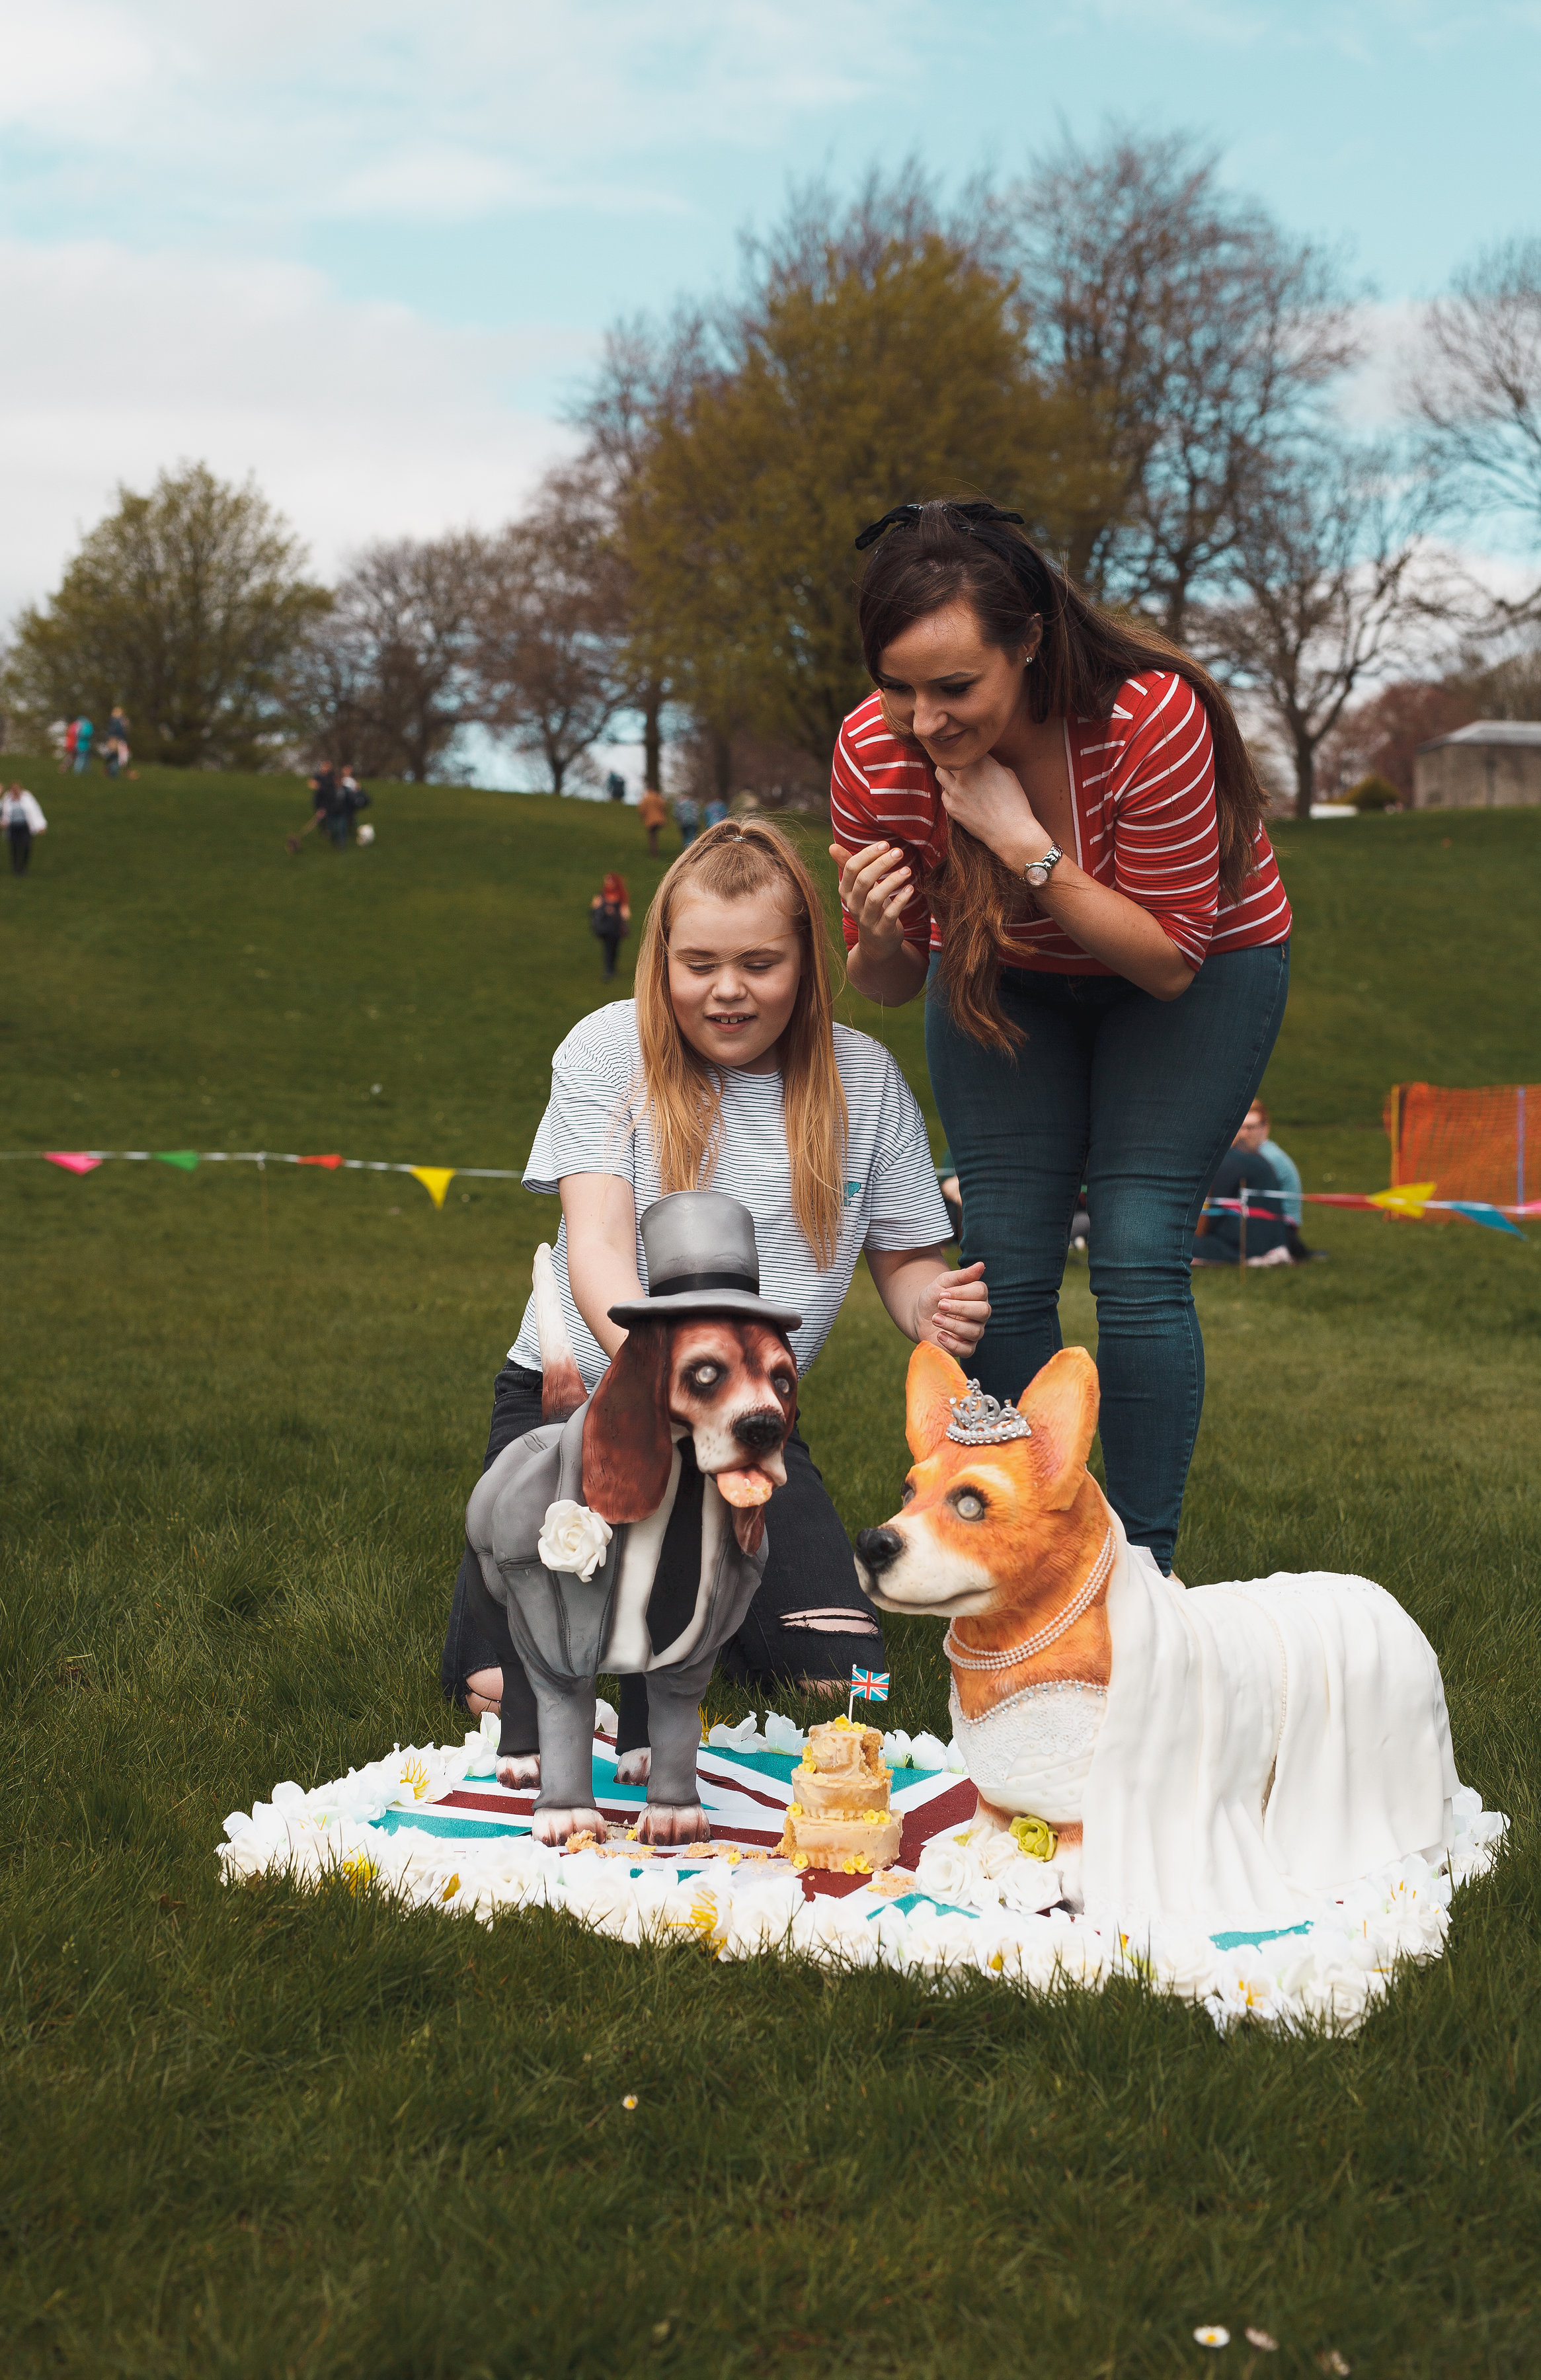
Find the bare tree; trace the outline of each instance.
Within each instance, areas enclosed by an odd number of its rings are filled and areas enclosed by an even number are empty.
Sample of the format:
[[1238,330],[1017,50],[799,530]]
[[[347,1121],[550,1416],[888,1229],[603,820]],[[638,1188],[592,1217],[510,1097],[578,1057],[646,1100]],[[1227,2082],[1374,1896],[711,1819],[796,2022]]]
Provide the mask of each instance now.
[[504,530],[489,550],[486,586],[479,610],[476,651],[480,718],[521,747],[540,752],[559,795],[576,761],[597,741],[633,693],[625,666],[625,570],[613,547],[608,503],[594,474],[581,469],[551,475],[534,511]]
[[486,542],[468,531],[428,540],[403,540],[373,545],[358,556],[337,590],[333,613],[320,625],[294,675],[295,702],[318,752],[425,783],[461,729],[479,717],[479,692],[472,663],[478,616],[487,568]]
[[1214,152],[1183,133],[1149,138],[1113,127],[1090,152],[1067,139],[997,205],[1001,257],[1019,271],[1031,354],[1046,380],[1073,399],[1083,448],[1077,478],[1086,498],[1073,524],[1065,558],[1072,572],[1113,597],[1153,611],[1169,635],[1181,640],[1195,594],[1222,578],[1236,543],[1241,502],[1263,452],[1298,424],[1303,408],[1355,355],[1348,305],[1334,261],[1284,234],[1260,205],[1219,188]]
[[569,418],[587,436],[577,469],[587,483],[590,500],[605,507],[616,556],[613,589],[626,607],[631,679],[629,702],[642,716],[645,783],[661,785],[662,719],[671,691],[667,657],[631,616],[632,573],[625,554],[625,516],[663,422],[682,419],[691,390],[712,371],[716,339],[704,313],[683,307],[661,326],[637,315],[617,324],[607,334],[599,370]]
[[[1541,547],[1541,237],[1516,238],[1487,250],[1455,276],[1450,293],[1429,308],[1411,392],[1414,409],[1425,427],[1430,456],[1443,478],[1450,505],[1519,516],[1535,548]],[[1541,583],[1523,604],[1498,606],[1511,615],[1541,608]]]
[[1414,579],[1420,533],[1428,515],[1423,485],[1399,481],[1385,450],[1347,451],[1314,443],[1283,453],[1250,485],[1240,513],[1233,563],[1241,599],[1213,611],[1203,623],[1203,641],[1213,656],[1258,696],[1283,735],[1294,766],[1297,817],[1308,818],[1314,796],[1317,751],[1366,677],[1397,658],[1426,608]]

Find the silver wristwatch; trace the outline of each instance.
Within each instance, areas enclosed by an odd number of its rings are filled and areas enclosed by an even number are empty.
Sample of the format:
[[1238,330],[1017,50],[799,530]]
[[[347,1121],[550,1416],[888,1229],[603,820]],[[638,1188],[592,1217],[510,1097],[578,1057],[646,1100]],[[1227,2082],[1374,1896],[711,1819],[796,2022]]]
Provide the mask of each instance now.
[[1041,888],[1048,882],[1054,868],[1064,857],[1063,850],[1054,844],[1047,853],[1025,866],[1023,871],[1024,880],[1034,889]]

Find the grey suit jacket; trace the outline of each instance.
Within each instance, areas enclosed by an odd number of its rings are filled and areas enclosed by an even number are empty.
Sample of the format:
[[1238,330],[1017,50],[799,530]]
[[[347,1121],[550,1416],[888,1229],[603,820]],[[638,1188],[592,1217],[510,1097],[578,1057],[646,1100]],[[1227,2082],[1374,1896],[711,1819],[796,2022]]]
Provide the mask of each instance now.
[[[563,1694],[590,1683],[600,1670],[609,1634],[629,1524],[615,1525],[601,1566],[587,1583],[573,1572],[553,1572],[540,1560],[536,1547],[550,1503],[564,1498],[582,1504],[582,1438],[588,1401],[565,1423],[543,1425],[505,1447],[474,1489],[467,1509],[467,1536],[491,1597],[505,1609],[513,1643],[537,1693]],[[672,1692],[699,1696],[710,1678],[718,1648],[736,1632],[759,1585],[767,1556],[767,1533],[754,1555],[744,1553],[731,1526],[725,1530],[714,1575],[709,1583],[705,1622],[700,1640],[686,1660],[669,1671],[649,1673],[656,1682],[666,1676]]]

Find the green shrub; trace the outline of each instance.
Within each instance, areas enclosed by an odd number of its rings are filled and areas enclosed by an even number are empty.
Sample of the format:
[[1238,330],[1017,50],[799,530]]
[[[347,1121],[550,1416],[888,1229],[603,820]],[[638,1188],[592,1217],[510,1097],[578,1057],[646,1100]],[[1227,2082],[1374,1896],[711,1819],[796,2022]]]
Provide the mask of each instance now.
[[1348,803],[1362,812],[1381,811],[1402,806],[1403,796],[1400,789],[1383,775],[1371,772],[1350,790],[1345,797]]

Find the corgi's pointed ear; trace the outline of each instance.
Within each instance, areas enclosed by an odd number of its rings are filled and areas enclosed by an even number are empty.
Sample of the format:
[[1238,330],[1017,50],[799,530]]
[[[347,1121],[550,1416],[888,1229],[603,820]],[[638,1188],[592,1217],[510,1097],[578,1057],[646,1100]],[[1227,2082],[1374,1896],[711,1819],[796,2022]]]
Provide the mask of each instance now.
[[1099,1387],[1096,1365],[1085,1348],[1062,1348],[1041,1369],[1016,1402],[1031,1427],[1046,1509],[1066,1509],[1079,1491],[1098,1425]]
[[926,1342],[916,1346],[908,1366],[906,1390],[906,1439],[913,1456],[917,1462],[928,1456],[944,1437],[951,1418],[951,1401],[965,1394],[968,1380],[955,1361],[940,1349]]

